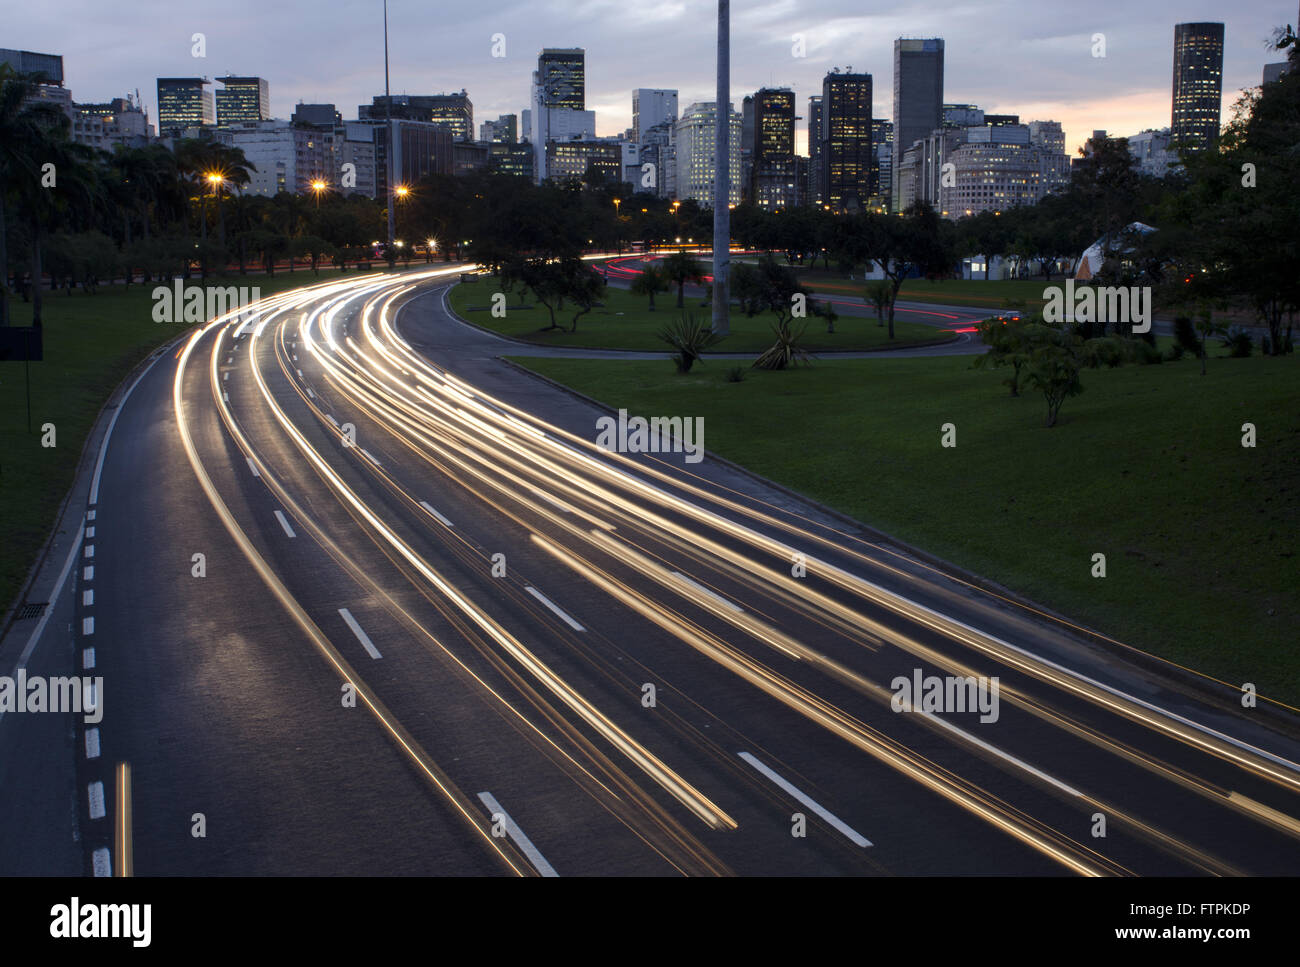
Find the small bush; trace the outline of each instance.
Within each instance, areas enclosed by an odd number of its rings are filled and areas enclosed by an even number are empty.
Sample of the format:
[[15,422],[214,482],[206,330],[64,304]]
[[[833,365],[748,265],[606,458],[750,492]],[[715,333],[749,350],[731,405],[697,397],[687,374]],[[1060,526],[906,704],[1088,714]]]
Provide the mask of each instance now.
[[1133,340],[1133,354],[1137,363],[1141,365],[1151,365],[1163,363],[1164,357],[1156,347],[1143,339]]
[[726,381],[736,383],[744,381],[746,374],[745,368],[740,366],[733,366],[727,370],[725,377]]
[[1253,338],[1250,332],[1240,327],[1235,326],[1228,329],[1220,338],[1222,345],[1229,350],[1229,357],[1234,358],[1245,358],[1250,356],[1253,348]]
[[702,352],[721,338],[712,330],[710,321],[701,318],[697,319],[695,315],[682,313],[660,329],[659,338],[677,351],[672,356],[678,373],[683,374],[688,373],[696,361],[700,359]]
[[1175,342],[1167,351],[1165,357],[1169,361],[1176,361],[1181,360],[1187,351],[1181,343]]

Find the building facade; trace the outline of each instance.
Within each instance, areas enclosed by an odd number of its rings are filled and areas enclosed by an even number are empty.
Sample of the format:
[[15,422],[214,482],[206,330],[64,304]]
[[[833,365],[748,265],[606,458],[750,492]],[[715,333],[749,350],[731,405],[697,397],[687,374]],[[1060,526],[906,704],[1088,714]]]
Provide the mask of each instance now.
[[868,208],[872,194],[871,175],[873,162],[872,139],[872,78],[870,74],[833,71],[824,77],[822,92],[821,158],[823,169],[821,182],[825,204],[835,211],[857,212]]
[[891,195],[895,202],[893,210],[902,211],[898,181],[901,171],[901,156],[918,140],[926,138],[942,125],[944,62],[944,42],[941,38],[918,39],[900,38],[894,41],[893,86],[893,119],[894,135],[892,185]]
[[1181,147],[1196,151],[1207,149],[1219,137],[1221,115],[1224,27],[1222,23],[1198,22],[1175,25],[1171,132],[1175,143]]
[[644,136],[650,129],[667,122],[675,122],[678,114],[678,91],[671,89],[634,89],[632,93],[632,139],[638,146],[644,143]]
[[[716,148],[715,124],[717,117],[716,102],[697,102],[689,106],[682,114],[676,125],[676,199],[681,200],[694,200],[702,206],[712,208],[715,182]],[[728,196],[730,205],[740,204],[740,152],[742,128],[742,116],[728,107],[729,149]]]
[[160,134],[175,135],[187,128],[215,126],[216,114],[213,92],[207,87],[211,83],[207,78],[197,77],[183,78],[157,78],[158,122]]
[[272,116],[269,98],[269,85],[266,78],[228,76],[215,78],[223,86],[215,91],[216,122],[219,127],[243,123],[270,120]]
[[758,206],[770,210],[783,210],[796,206],[796,181],[794,139],[796,115],[795,93],[787,88],[762,88],[753,95],[753,115],[751,152],[752,180],[751,200]]

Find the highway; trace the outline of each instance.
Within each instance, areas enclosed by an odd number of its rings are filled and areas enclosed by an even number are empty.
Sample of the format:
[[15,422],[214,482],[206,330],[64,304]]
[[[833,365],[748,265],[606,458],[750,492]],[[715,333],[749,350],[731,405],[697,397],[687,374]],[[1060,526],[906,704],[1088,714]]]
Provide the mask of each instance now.
[[[67,593],[75,603],[73,660],[103,676],[103,715],[92,745],[79,719],[64,752],[75,757],[76,837],[87,875],[129,850],[136,875],[1281,875],[1300,869],[1300,741],[1185,692],[1172,680],[1092,645],[1070,624],[978,590],[714,459],[688,464],[681,453],[604,453],[595,445],[598,408],[505,366],[495,356],[527,352],[452,319],[444,299],[456,267],[333,281],[266,299],[250,317],[216,319],[152,365],[120,409],[94,490]],[[926,677],[998,679],[996,712],[897,709],[897,683]],[[117,762],[130,764],[130,829],[113,831],[126,794],[114,780]],[[39,857],[0,855],[0,868],[38,873]],[[67,816],[50,817],[64,840]]]

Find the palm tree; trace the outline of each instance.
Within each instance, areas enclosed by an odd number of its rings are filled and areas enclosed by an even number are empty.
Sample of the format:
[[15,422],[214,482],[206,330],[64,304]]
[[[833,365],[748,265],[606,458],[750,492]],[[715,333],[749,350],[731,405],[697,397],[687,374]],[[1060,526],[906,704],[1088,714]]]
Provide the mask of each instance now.
[[668,288],[669,282],[664,273],[652,263],[648,263],[632,282],[630,290],[633,294],[649,296],[649,311],[655,311],[655,294]]
[[704,271],[700,263],[686,252],[678,251],[663,260],[662,270],[666,279],[670,282],[677,285],[677,308],[683,308],[684,302],[684,285],[688,283],[698,284],[704,280]]

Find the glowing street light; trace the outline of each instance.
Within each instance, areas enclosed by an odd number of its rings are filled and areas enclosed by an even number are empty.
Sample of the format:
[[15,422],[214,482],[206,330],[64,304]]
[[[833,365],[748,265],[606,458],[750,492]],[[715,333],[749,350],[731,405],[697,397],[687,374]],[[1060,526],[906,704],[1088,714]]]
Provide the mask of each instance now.
[[319,209],[320,194],[327,189],[328,185],[323,179],[317,178],[310,183],[310,188],[313,192],[315,196],[315,200],[316,208]]

